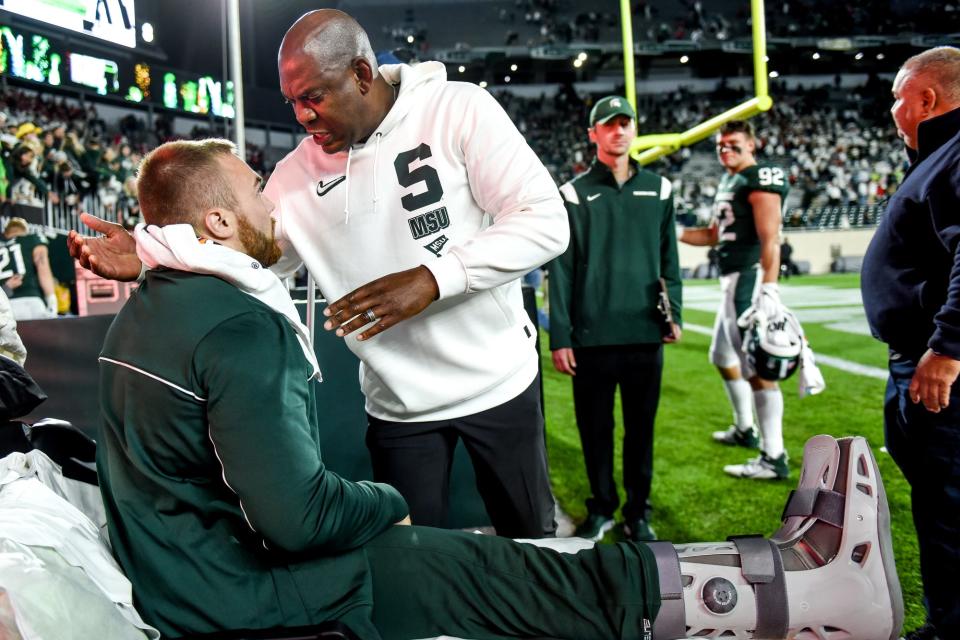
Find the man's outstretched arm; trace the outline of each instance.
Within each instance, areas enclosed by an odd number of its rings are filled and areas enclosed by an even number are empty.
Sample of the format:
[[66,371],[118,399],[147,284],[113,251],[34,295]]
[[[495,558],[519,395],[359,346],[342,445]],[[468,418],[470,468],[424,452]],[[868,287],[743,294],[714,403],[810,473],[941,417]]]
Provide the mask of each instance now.
[[331,553],[360,546],[409,514],[405,501],[392,486],[368,482],[349,482],[326,469],[319,448],[315,411],[310,395],[309,366],[291,327],[282,316],[264,311],[248,313],[220,325],[202,341],[195,352],[194,367],[198,387],[206,393],[209,436],[221,465],[222,479],[237,496],[250,528],[262,537],[268,547],[293,552],[319,550]]
[[119,224],[111,223],[86,213],[81,213],[80,220],[101,237],[84,236],[73,230],[69,232],[67,242],[70,255],[79,261],[81,266],[106,279],[128,281],[136,280],[140,275],[143,266],[136,253],[136,244],[133,236]]

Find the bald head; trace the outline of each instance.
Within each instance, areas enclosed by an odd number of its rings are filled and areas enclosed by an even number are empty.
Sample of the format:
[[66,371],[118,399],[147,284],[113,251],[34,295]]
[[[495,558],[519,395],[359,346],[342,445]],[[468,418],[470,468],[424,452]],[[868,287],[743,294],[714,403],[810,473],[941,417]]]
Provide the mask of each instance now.
[[285,34],[281,44],[278,60],[280,66],[293,57],[307,56],[323,69],[340,70],[350,67],[355,59],[361,58],[367,61],[376,76],[377,71],[376,58],[367,34],[357,21],[344,12],[333,9],[320,9],[308,13],[300,17]]
[[950,46],[940,46],[925,51],[910,58],[903,64],[902,69],[923,77],[928,85],[936,91],[941,99],[955,106],[960,106],[960,49]]
[[396,91],[379,72],[368,36],[359,24],[347,14],[337,10],[323,9],[304,14],[287,32],[281,44],[278,60],[281,93],[293,108],[296,119],[325,153],[337,153],[370,136],[385,117],[395,99]]
[[943,46],[933,48],[910,58],[903,64],[894,81],[892,89],[894,102],[890,110],[899,135],[909,148],[916,150],[919,144],[919,126],[923,122],[960,108],[960,48]]

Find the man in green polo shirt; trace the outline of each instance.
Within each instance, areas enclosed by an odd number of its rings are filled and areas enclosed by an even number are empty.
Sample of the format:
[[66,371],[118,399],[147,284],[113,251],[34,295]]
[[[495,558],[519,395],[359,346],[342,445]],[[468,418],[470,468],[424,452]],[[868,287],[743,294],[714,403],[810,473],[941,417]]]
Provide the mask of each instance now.
[[[643,169],[629,158],[630,144],[636,136],[636,118],[631,106],[624,97],[610,96],[598,101],[590,113],[588,134],[598,153],[589,170],[561,187],[570,222],[571,240],[567,251],[550,264],[550,340],[554,366],[559,372],[572,376],[575,411],[592,495],[587,501],[588,515],[575,534],[598,541],[613,526],[619,498],[613,472],[614,394],[620,386],[625,430],[623,453],[623,481],[626,497],[622,510],[625,535],[636,541],[656,539],[649,522],[654,423],[660,394],[664,342],[675,342],[680,336],[681,287],[670,180]],[[662,280],[666,285],[672,318],[666,318],[659,306]]]

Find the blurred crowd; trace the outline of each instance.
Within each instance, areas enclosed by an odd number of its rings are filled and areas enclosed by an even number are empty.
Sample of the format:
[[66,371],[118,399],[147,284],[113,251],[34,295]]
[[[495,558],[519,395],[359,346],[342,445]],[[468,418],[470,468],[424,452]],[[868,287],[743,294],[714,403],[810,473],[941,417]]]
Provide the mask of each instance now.
[[[960,32],[960,0],[773,0],[766,3],[766,25],[770,37],[844,37],[862,35],[891,35],[903,33],[940,34]],[[603,7],[589,0],[515,0],[508,2],[462,4],[462,11],[474,13],[463,22],[476,27],[457,30],[456,48],[505,45],[530,47],[576,42],[595,43],[615,43],[621,40],[621,17],[615,2]],[[634,39],[642,43],[662,43],[666,41],[688,41],[693,44],[751,37],[752,20],[749,3],[738,0],[679,0],[675,2],[636,0],[631,3]],[[415,12],[408,7],[405,17],[384,30],[398,46],[416,42],[416,48],[423,54],[433,44],[440,48],[452,46],[447,37],[448,27],[436,12]]]
[[[49,204],[61,211],[76,211],[95,200],[98,212],[131,227],[139,220],[135,173],[143,154],[163,142],[176,138],[169,120],[162,116],[155,117],[153,129],[148,129],[144,118],[131,114],[108,127],[93,104],[82,107],[70,101],[9,88],[0,93],[0,203],[41,207]],[[248,144],[248,160],[259,170],[263,170],[263,150]],[[197,126],[190,133],[190,138],[202,138],[214,135],[210,130]]]
[[[158,115],[149,129],[141,116],[131,114],[108,126],[92,104],[82,107],[63,100],[10,89],[0,93],[0,201],[35,206],[51,205],[74,212],[94,201],[99,213],[130,226],[139,220],[134,173],[143,154],[160,143],[175,138],[170,121]],[[805,224],[804,210],[833,206],[869,206],[883,201],[901,181],[907,161],[888,117],[889,90],[886,82],[873,78],[856,90],[831,86],[789,90],[776,84],[771,88],[776,100],[773,110],[756,118],[760,160],[782,166],[790,175],[787,224]],[[505,92],[495,95],[560,185],[586,169],[593,159],[593,145],[588,141],[586,119],[594,98],[567,85],[551,96],[528,98]],[[709,139],[659,161],[653,168],[674,180],[678,214],[688,224],[709,218],[720,172],[713,156],[713,142]],[[667,96],[641,96],[638,108],[638,133],[680,132],[742,101],[747,95],[722,84],[712,94],[694,94],[682,88]],[[248,163],[266,176],[263,149],[248,145]],[[192,139],[221,134],[199,126],[189,132]]]
[[[790,90],[774,85],[775,104],[772,110],[755,118],[758,135],[758,160],[783,167],[789,174],[792,190],[789,209],[806,209],[829,206],[873,205],[883,201],[899,185],[906,167],[906,156],[888,116],[889,86],[873,77],[864,86],[854,90],[832,86]],[[579,95],[569,86],[552,97],[522,98],[505,92],[496,96],[559,184],[586,170],[593,158],[593,145],[589,143],[585,124],[593,98]],[[712,138],[660,160],[653,169],[673,179],[679,215],[690,224],[708,220],[721,172],[714,158]],[[638,133],[681,132],[747,98],[744,93],[721,86],[711,94],[693,94],[681,88],[668,96],[651,99],[642,97],[638,106]]]

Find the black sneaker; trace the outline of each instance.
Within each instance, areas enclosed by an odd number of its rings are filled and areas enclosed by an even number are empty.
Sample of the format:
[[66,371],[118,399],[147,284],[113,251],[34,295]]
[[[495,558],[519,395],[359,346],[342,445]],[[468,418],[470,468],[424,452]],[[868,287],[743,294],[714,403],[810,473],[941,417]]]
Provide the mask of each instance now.
[[926,623],[922,626],[907,634],[902,640],[940,640],[935,628],[931,623]]
[[601,540],[607,532],[613,528],[615,523],[613,518],[605,516],[599,514],[591,513],[584,522],[579,525],[574,532],[574,536],[597,542]]
[[644,542],[657,540],[656,534],[654,530],[646,519],[638,519],[629,522],[625,522],[623,528],[624,534],[630,541],[637,542]]

